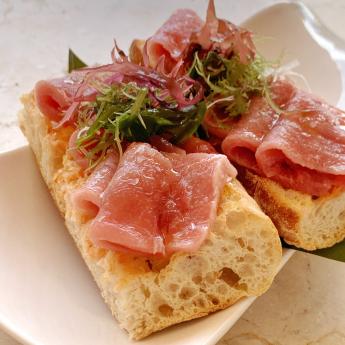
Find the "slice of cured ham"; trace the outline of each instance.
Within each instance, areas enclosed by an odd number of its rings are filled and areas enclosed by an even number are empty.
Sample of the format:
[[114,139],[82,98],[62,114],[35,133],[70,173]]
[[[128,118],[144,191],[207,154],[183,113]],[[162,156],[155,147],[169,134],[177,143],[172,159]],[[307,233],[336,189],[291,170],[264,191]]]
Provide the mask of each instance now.
[[118,163],[118,156],[115,152],[110,151],[107,156],[95,169],[87,179],[83,185],[72,194],[72,201],[76,209],[81,213],[90,217],[95,217],[99,210],[101,203],[102,196],[104,191],[107,187],[113,176],[116,170]]
[[327,194],[336,186],[345,186],[345,116],[343,112],[327,104],[315,96],[296,88],[286,81],[280,80],[273,85],[272,90],[273,100],[284,112],[279,116],[275,110],[271,108],[264,98],[256,97],[252,100],[249,110],[232,128],[222,144],[222,150],[232,161],[255,172],[260,175],[268,177],[278,182],[283,186],[312,195],[319,196]]
[[186,156],[176,155],[172,155],[169,157],[173,165],[174,169],[179,175],[179,179],[172,189],[170,197],[165,207],[161,221],[162,229],[165,239],[167,253],[171,253],[181,251],[193,252],[199,248],[207,236],[209,231],[212,226],[216,216],[218,202],[224,186],[230,176],[235,177],[237,172],[224,155],[203,153],[191,153]]
[[266,176],[279,182],[285,187],[290,188],[310,194],[319,196],[330,192],[334,186],[345,185],[345,116],[343,112],[327,104],[318,98],[306,92],[298,90],[295,95],[289,102],[287,112],[283,114],[259,147],[256,153],[257,162]]
[[207,141],[201,139],[194,136],[191,136],[180,144],[179,146],[183,149],[188,153],[217,153],[216,149]]
[[177,9],[162,26],[147,42],[147,52],[151,66],[156,66],[161,56],[165,56],[165,67],[170,71],[176,62],[181,58],[184,51],[189,45],[192,34],[197,32],[201,29],[203,22],[195,12],[189,9]]
[[169,193],[170,185],[176,177],[173,173],[171,162],[159,152],[146,144],[133,144],[127,149],[122,158],[118,168],[104,194],[100,211],[92,223],[90,229],[90,236],[96,245],[111,249],[127,248],[130,250],[150,254],[161,254],[165,253],[163,238],[158,225],[160,210],[163,201]]
[[[278,113],[270,106],[264,97],[260,96],[256,96],[251,101],[248,112],[242,115],[241,119],[236,123],[229,127],[229,133],[222,143],[222,150],[230,159],[240,165],[250,169],[261,175],[262,173],[256,161],[255,154],[257,149],[266,135],[271,129],[279,117]],[[276,81],[271,87],[272,100],[280,107],[284,108],[295,92],[293,85],[285,81]]]
[[168,153],[185,154],[186,154],[185,150],[182,149],[174,145],[164,138],[160,136],[156,135],[153,135],[149,140],[150,144],[159,151]]
[[61,120],[62,114],[72,104],[73,98],[76,94],[79,87],[83,79],[85,73],[81,72],[74,72],[66,77],[54,79],[46,81],[40,81],[36,83],[34,92],[37,105],[42,114],[51,120],[57,122]]
[[214,154],[193,154],[161,153],[147,144],[139,143],[134,143],[126,150],[112,179],[103,195],[99,212],[90,225],[90,237],[96,245],[117,251],[133,252],[146,255],[169,254],[178,251],[192,251],[197,250],[207,235],[216,215],[216,209],[220,194],[228,178],[236,175],[236,171],[224,155]]
[[225,56],[229,56],[234,53],[237,55],[242,63],[246,63],[255,56],[255,47],[252,40],[252,34],[247,30],[241,28],[225,20],[217,18],[215,11],[214,1],[210,0],[208,6],[206,22],[202,21],[194,11],[186,9],[180,9],[174,12],[171,16],[151,38],[147,40],[144,46],[142,46],[143,54],[140,58],[141,45],[138,41],[134,41],[131,47],[134,60],[141,61],[145,64],[149,63],[153,67],[161,65],[164,58],[165,71],[170,72],[178,61],[189,64],[194,52],[196,48],[205,52],[213,50]]

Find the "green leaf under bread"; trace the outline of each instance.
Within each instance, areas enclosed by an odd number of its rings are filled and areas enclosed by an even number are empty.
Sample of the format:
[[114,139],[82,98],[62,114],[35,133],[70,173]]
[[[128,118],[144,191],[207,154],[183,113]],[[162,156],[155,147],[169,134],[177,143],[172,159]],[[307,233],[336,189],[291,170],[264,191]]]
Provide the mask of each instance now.
[[345,240],[341,241],[343,242],[338,243],[333,246],[329,248],[326,248],[313,251],[309,251],[289,245],[282,241],[283,247],[297,250],[316,255],[342,262],[345,262]]
[[70,73],[74,70],[81,69],[79,68],[87,67],[87,64],[82,61],[71,49],[69,49],[68,58],[68,73]]

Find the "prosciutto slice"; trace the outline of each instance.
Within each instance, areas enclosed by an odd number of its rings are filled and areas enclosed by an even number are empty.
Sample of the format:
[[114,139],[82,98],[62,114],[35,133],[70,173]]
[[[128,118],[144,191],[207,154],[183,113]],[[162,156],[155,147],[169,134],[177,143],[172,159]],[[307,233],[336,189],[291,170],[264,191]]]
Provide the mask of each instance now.
[[222,144],[222,150],[230,159],[238,164],[251,170],[260,175],[268,177],[278,182],[283,186],[312,195],[321,196],[331,192],[335,186],[345,186],[345,116],[343,112],[327,104],[322,100],[304,91],[297,89],[290,83],[280,80],[272,85],[273,100],[283,111],[282,115],[277,114],[262,97],[255,97],[252,101],[248,113],[243,115],[239,121],[232,128]]
[[298,90],[295,95],[289,102],[286,113],[282,115],[276,124],[259,147],[256,153],[256,157],[258,164],[266,176],[277,181],[285,187],[293,189],[317,196],[323,195],[331,191],[334,186],[345,185],[345,116],[343,112],[327,104],[320,99],[304,91]]
[[91,217],[95,217],[97,214],[101,205],[101,201],[103,193],[107,187],[113,176],[116,170],[118,163],[119,159],[117,154],[111,151],[107,155],[107,156],[95,169],[87,179],[83,186],[76,190],[72,195],[72,202],[77,210],[81,213],[87,216]]
[[53,79],[46,81],[40,81],[36,83],[34,92],[37,105],[42,114],[52,121],[56,122],[60,121],[64,110],[65,111],[71,106],[73,99],[77,92],[83,80],[85,73],[81,71],[75,71],[66,77]]
[[104,194],[100,211],[92,223],[90,229],[90,236],[96,245],[110,249],[128,248],[129,250],[151,254],[165,253],[163,239],[158,225],[159,219],[159,212],[162,202],[168,195],[170,186],[175,178],[170,161],[159,152],[146,144],[133,144],[125,152],[117,170]]
[[171,153],[182,154],[186,154],[185,150],[182,149],[174,145],[164,138],[160,136],[157,135],[153,135],[149,140],[150,143],[153,147],[162,152]]
[[194,136],[191,136],[180,144],[179,146],[183,149],[188,153],[217,153],[216,149],[207,141],[201,139]]
[[178,251],[192,251],[197,250],[207,235],[216,215],[216,209],[220,194],[228,178],[236,175],[236,171],[224,155],[194,154],[161,153],[149,145],[142,143],[134,143],[126,150],[112,179],[103,194],[99,212],[90,225],[90,238],[97,246],[117,251],[131,252],[148,255],[169,254]]
[[[201,50],[205,53],[209,51],[215,51],[224,56],[230,56],[234,53],[238,56],[241,62],[245,64],[249,62],[255,55],[255,47],[252,40],[252,33],[216,16],[214,1],[210,0],[208,6],[206,22],[202,21],[194,11],[186,9],[180,9],[174,12],[172,15],[152,37],[146,41],[145,45],[141,47],[138,41],[132,43],[132,50],[135,60],[140,61],[147,65],[154,67],[163,65],[165,72],[170,72],[178,62],[185,66],[178,67],[188,67],[190,60],[194,58],[193,53],[196,49]],[[142,48],[142,56],[139,55]]]
[[147,42],[147,50],[150,66],[156,66],[163,55],[165,58],[165,67],[170,71],[176,62],[181,58],[184,51],[190,44],[192,34],[198,32],[203,27],[203,22],[195,12],[189,9],[177,9],[162,26]]
[[[262,172],[256,160],[255,155],[257,149],[262,142],[264,138],[271,129],[279,117],[277,113],[268,103],[264,97],[256,96],[251,101],[248,112],[242,115],[241,119],[236,123],[229,127],[229,133],[222,143],[222,150],[230,159],[238,164],[256,172],[262,175]],[[296,90],[291,83],[281,80],[274,83],[271,87],[272,100],[280,107],[284,108]]]
[[162,228],[165,239],[167,252],[170,253],[181,251],[193,252],[199,248],[207,236],[209,231],[215,220],[218,202],[224,186],[230,176],[235,177],[237,172],[224,155],[203,153],[193,153],[186,156],[176,155],[171,155],[170,159],[173,165],[174,169],[179,175],[179,179],[172,189],[170,197],[164,209],[162,220]]

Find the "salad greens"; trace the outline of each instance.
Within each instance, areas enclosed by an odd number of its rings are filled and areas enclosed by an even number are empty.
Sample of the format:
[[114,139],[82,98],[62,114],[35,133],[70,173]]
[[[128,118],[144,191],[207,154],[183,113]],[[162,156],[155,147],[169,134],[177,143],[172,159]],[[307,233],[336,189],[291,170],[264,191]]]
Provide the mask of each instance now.
[[121,84],[106,86],[102,89],[94,102],[87,102],[81,109],[78,119],[78,127],[81,128],[77,142],[78,147],[83,151],[90,162],[94,162],[99,156],[103,156],[109,147],[116,144],[120,154],[122,150],[121,142],[143,141],[147,141],[149,137],[155,134],[164,134],[169,137],[169,140],[175,143],[182,141],[192,135],[200,125],[203,119],[206,109],[205,103],[203,102],[180,109],[176,108],[172,109],[161,107],[153,107],[146,87],[138,87],[135,83],[131,82],[126,84]]
[[242,63],[237,55],[233,55],[228,59],[211,50],[204,58],[200,58],[196,51],[193,63],[189,70],[189,74],[193,79],[202,80],[205,85],[205,98],[208,108],[215,106],[230,117],[235,117],[245,113],[248,109],[252,96],[257,95],[268,97],[269,90],[266,73],[267,67],[272,67],[274,63],[269,63],[260,56],[257,56],[246,64]]
[[[118,150],[122,155],[122,142],[145,141],[155,134],[164,134],[172,143],[178,143],[195,134],[202,122],[206,111],[206,106],[204,101],[199,102],[195,105],[190,105],[183,107],[178,107],[174,99],[167,97],[162,102],[157,104],[157,100],[152,98],[147,87],[139,87],[136,82],[118,83],[110,85],[95,82],[90,84],[90,87],[98,91],[94,101],[82,101],[78,112],[77,123],[79,130],[77,142],[77,147],[88,159],[91,167],[95,166],[103,157],[108,149],[115,144]],[[87,66],[73,51],[69,49],[68,72]],[[161,99],[164,90],[156,88],[155,93],[157,99]]]

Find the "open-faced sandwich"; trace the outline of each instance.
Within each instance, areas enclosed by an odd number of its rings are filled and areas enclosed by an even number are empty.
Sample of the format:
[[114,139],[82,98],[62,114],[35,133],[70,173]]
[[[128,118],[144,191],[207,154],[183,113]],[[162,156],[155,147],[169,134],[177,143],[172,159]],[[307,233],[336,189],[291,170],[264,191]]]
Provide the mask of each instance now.
[[291,82],[270,72],[271,66],[256,53],[250,32],[216,17],[212,0],[204,22],[192,10],[177,10],[153,36],[146,41],[134,40],[128,56],[115,45],[111,64],[78,69],[59,79],[38,82],[32,92],[22,97],[24,108],[20,115],[20,125],[34,152],[42,174],[71,234],[113,314],[133,338],[139,339],[170,325],[202,316],[231,305],[242,297],[262,294],[271,284],[281,258],[281,245],[276,228],[236,179],[237,171],[228,159],[238,164],[241,179],[279,228],[281,235],[289,242],[308,248],[329,245],[345,236],[342,213],[345,205],[342,187],[344,181],[342,161],[344,145],[341,132],[342,113],[311,95],[297,89]]
[[[236,179],[236,170],[225,155],[218,153],[210,143],[195,136],[202,123],[206,110],[203,83],[190,77],[181,59],[178,64],[159,57],[153,69],[147,62],[140,64],[129,61],[124,53],[115,46],[110,65],[78,69],[59,79],[38,82],[33,92],[22,97],[24,109],[20,114],[20,124],[34,152],[42,174],[70,232],[112,311],[122,327],[136,340],[170,325],[202,316],[231,305],[242,297],[262,294],[270,286],[281,259],[282,248],[276,228]],[[178,10],[169,21],[176,30],[176,39],[182,41],[193,35],[197,35],[205,24],[192,10]],[[232,30],[240,31],[230,23],[224,22]]]

